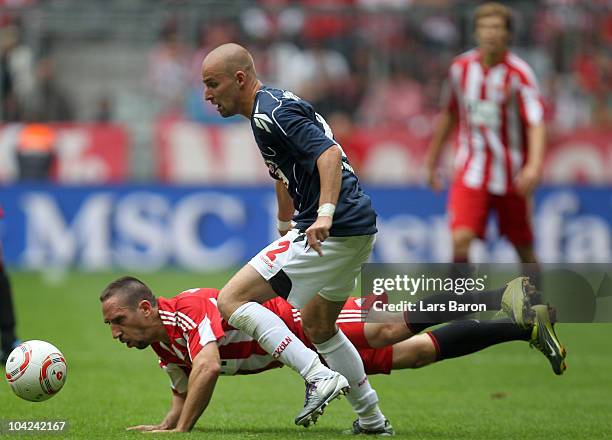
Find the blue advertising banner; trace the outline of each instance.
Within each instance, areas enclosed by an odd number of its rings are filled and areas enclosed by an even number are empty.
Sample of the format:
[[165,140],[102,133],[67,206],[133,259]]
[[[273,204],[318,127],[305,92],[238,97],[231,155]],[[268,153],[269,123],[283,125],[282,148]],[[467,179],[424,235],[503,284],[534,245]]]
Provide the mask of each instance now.
[[[0,187],[0,204],[5,212],[0,227],[5,262],[13,266],[32,269],[76,267],[87,270],[99,270],[117,267],[135,270],[155,270],[168,266],[200,271],[214,271],[238,265],[246,261],[276,237],[276,203],[272,187],[199,187],[147,185],[95,186],[90,187],[14,185]],[[538,254],[543,262],[608,262],[612,260],[612,188],[548,187],[538,190],[535,199],[534,227]],[[448,262],[451,254],[450,239],[445,212],[446,194],[434,194],[423,188],[391,188],[371,187],[367,189],[379,215],[379,229],[373,262]],[[475,261],[508,262],[517,261],[512,247],[498,236],[493,218],[489,224],[486,241],[475,243],[470,254]]]

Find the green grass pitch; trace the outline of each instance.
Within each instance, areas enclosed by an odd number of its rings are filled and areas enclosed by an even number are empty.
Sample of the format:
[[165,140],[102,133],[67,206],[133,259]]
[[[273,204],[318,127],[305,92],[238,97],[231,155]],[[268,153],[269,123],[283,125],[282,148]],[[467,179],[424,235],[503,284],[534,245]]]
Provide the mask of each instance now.
[[[558,335],[568,348],[568,370],[563,377],[554,376],[545,357],[525,343],[515,342],[493,347],[470,357],[446,361],[418,370],[395,371],[391,376],[373,376],[371,380],[379,395],[382,409],[392,422],[399,438],[420,439],[612,439],[612,377],[611,324],[565,324],[558,326]],[[60,278],[33,273],[12,273],[19,336],[23,339],[49,340],[63,351],[69,367],[67,383],[58,395],[45,403],[29,403],[16,398],[6,383],[0,386],[1,420],[68,420],[69,428],[62,438],[87,439],[133,439],[152,435],[125,431],[129,425],[158,423],[164,416],[170,401],[169,383],[151,350],[129,350],[111,338],[109,328],[102,323],[98,294],[104,285],[122,273],[69,273]],[[211,404],[189,437],[232,439],[303,438],[343,438],[341,431],[349,427],[354,417],[346,400],[334,402],[316,426],[307,430],[293,425],[293,419],[303,403],[303,384],[297,374],[287,368],[253,376],[220,378]],[[232,273],[202,274],[166,271],[139,276],[160,296],[172,296],[184,289],[195,287],[220,287]]]

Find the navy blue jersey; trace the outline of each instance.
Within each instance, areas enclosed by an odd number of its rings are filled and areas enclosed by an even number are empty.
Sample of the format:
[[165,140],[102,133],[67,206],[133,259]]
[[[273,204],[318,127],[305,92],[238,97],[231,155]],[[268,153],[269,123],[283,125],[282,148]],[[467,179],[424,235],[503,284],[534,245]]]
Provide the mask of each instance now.
[[[264,86],[256,94],[251,121],[253,133],[262,155],[272,177],[283,182],[292,198],[298,214],[294,217],[298,229],[303,231],[316,221],[320,195],[320,179],[316,162],[320,155],[329,148],[338,143],[334,140],[330,127],[320,115],[316,113],[310,104],[290,92]],[[330,236],[346,236],[367,235],[376,233],[376,214],[371,205],[371,200],[361,189],[357,178],[344,153],[342,153],[342,183],[330,232]]]

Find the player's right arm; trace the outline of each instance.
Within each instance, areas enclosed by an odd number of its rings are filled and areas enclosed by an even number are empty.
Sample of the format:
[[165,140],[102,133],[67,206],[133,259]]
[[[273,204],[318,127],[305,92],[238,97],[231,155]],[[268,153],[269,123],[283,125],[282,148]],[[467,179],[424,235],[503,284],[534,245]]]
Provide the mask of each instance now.
[[292,228],[291,224],[293,216],[295,210],[293,200],[287,189],[281,180],[277,180],[275,186],[278,205],[278,213],[277,217],[278,221],[278,230],[281,236],[284,236]]
[[436,170],[439,158],[443,148],[447,141],[449,136],[453,132],[458,120],[458,105],[459,101],[455,90],[452,83],[453,79],[453,72],[455,67],[451,65],[447,80],[442,91],[442,104],[443,110],[434,128],[432,139],[428,147],[428,151],[426,161],[426,173],[427,183],[436,191],[442,189],[442,185]]
[[313,110],[309,104],[299,98],[282,100],[282,105],[276,107],[272,112],[271,117],[275,123],[274,133],[279,141],[307,174],[314,175],[318,173],[319,183],[319,206],[318,217],[306,230],[307,244],[321,256],[321,244],[329,235],[335,208],[337,204],[342,182],[343,164],[343,152],[333,137],[331,129],[325,120]]
[[449,136],[455,128],[457,121],[457,113],[454,111],[449,109],[445,109],[440,116],[433,133],[433,137],[429,145],[426,162],[427,182],[436,192],[442,189],[442,185],[436,170],[439,158],[441,154],[443,146],[446,144]]

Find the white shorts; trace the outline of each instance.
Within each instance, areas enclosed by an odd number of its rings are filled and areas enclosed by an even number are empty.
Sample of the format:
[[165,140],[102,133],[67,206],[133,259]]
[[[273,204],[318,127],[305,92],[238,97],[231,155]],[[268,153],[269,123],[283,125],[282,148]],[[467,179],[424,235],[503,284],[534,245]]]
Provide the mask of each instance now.
[[368,260],[374,243],[375,235],[340,237],[328,237],[321,245],[323,256],[319,256],[317,252],[308,246],[305,234],[293,229],[266,247],[250,260],[249,264],[270,283],[277,294],[299,309],[309,302],[317,293],[327,300],[341,302],[346,300],[353,290],[362,265]]

